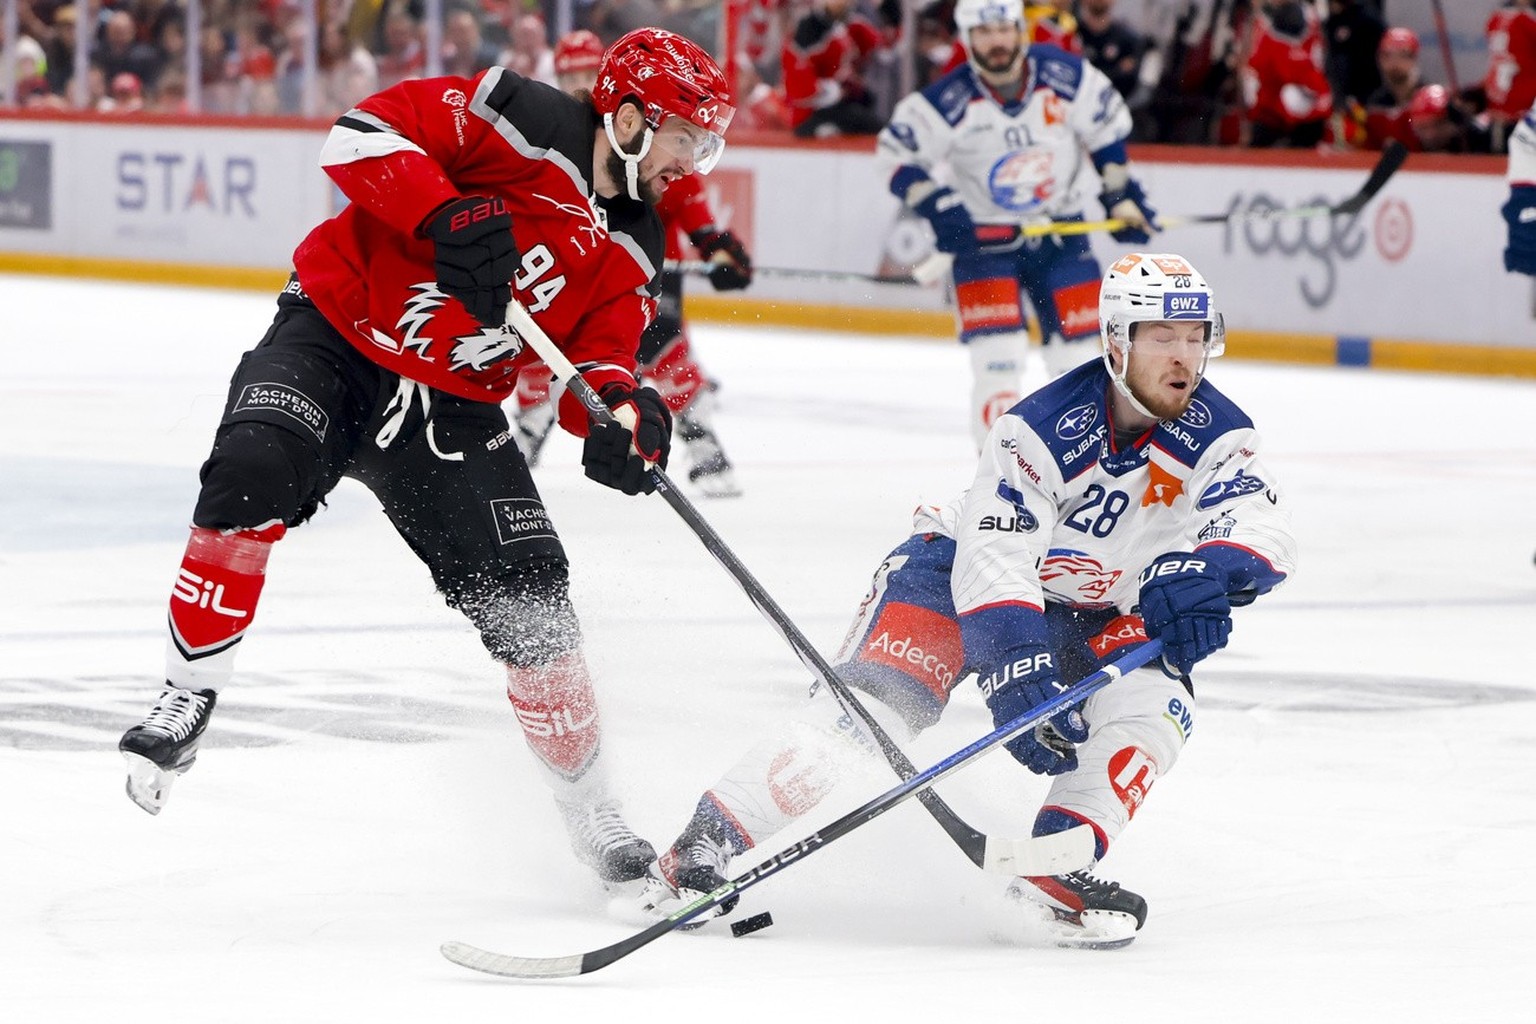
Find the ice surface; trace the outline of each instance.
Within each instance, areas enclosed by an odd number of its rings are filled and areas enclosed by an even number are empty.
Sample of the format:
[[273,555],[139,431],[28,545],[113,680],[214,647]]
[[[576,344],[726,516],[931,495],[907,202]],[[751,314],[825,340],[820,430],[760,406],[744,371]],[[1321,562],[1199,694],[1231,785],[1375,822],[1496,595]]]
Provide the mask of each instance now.
[[[1232,644],[1200,674],[1201,718],[1185,754],[1102,868],[1150,901],[1149,924],[1129,950],[1098,954],[1001,946],[987,935],[1004,881],[976,871],[912,802],[747,892],[737,917],[771,908],[775,927],[737,940],[721,925],[663,939],[589,978],[526,984],[474,976],[437,956],[447,938],[532,956],[576,953],[629,934],[566,850],[555,810],[527,759],[494,667],[360,486],[345,482],[316,520],[281,543],[258,617],[197,763],[154,819],[126,800],[116,739],[156,695],[166,604],[205,451],[237,356],[263,334],[273,306],[266,296],[0,276],[4,353],[0,389],[0,1016],[13,1021],[773,1021],[848,1016],[866,1020],[1119,1019],[1141,1022],[1526,1020],[1531,1012],[1536,689],[1524,656],[1536,611],[1535,383],[1217,362],[1212,376],[1253,414],[1297,509],[1303,568],[1284,590],[1239,613]],[[951,343],[698,326],[694,341],[721,386],[718,424],[746,497],[698,505],[745,563],[824,653],[835,647],[878,559],[905,534],[912,505],[949,496],[970,478],[966,361]],[[604,705],[606,753],[620,772],[632,822],[659,845],[670,841],[702,789],[802,694],[807,678],[791,653],[661,499],[627,499],[582,479],[575,440],[555,436],[538,475],[573,560],[574,587]],[[1044,785],[999,753],[941,783],[940,792],[972,824],[1000,835],[1025,835]],[[988,730],[979,697],[964,687],[943,723],[908,746],[922,767]],[[891,786],[887,770],[856,771],[791,840]]]

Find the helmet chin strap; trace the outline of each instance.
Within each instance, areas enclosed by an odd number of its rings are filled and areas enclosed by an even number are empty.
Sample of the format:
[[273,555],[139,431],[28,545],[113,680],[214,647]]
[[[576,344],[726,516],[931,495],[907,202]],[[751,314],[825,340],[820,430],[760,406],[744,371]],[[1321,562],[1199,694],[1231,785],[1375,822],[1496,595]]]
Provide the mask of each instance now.
[[614,114],[610,112],[604,115],[604,126],[607,137],[614,151],[625,164],[626,178],[626,190],[629,198],[640,201],[638,172],[640,163],[650,150],[654,133],[647,122],[644,127],[639,153],[630,154],[618,142],[614,128]]
[[1123,348],[1119,348],[1124,366],[1120,371],[1115,369],[1108,349],[1104,352],[1103,359],[1115,388],[1132,406],[1138,413],[1154,420],[1161,420],[1162,418],[1147,408],[1134,394],[1125,377],[1125,369],[1129,368],[1130,346],[1128,342]]

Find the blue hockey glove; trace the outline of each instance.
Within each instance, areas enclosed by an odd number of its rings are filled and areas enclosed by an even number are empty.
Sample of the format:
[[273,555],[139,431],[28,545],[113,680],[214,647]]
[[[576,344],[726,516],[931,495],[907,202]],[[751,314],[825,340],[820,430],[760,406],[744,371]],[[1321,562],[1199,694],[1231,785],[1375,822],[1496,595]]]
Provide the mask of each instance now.
[[[1144,190],[1136,179],[1128,179],[1124,187],[1116,190],[1107,190],[1099,195],[1099,199],[1109,217],[1128,221],[1127,226],[1111,232],[1111,237],[1118,242],[1134,245],[1144,245],[1151,241],[1151,233],[1160,230],[1156,220],[1156,211],[1148,204]],[[1145,228],[1134,223],[1138,217],[1145,221]]]
[[1158,557],[1140,575],[1139,609],[1149,638],[1162,639],[1164,646],[1163,662],[1165,673],[1175,677],[1187,673],[1198,662],[1226,645],[1231,629],[1231,607],[1227,593],[1228,571],[1212,559],[1192,552],[1171,552]]
[[[979,683],[996,727],[1007,724],[1056,696],[1067,688],[1060,680],[1053,655],[1040,645],[1026,645],[1009,652],[1015,659],[980,677]],[[1087,740],[1088,729],[1079,706],[1060,711],[1050,719],[1010,740],[1005,746],[1016,759],[1036,774],[1057,775],[1075,770],[1078,764],[1074,745]]]
[[1518,184],[1512,186],[1509,198],[1500,209],[1508,225],[1508,246],[1503,253],[1504,265],[1507,271],[1536,276],[1536,185]]
[[914,212],[928,220],[932,226],[936,236],[936,246],[940,251],[952,254],[959,254],[973,251],[977,245],[975,224],[961,197],[950,188],[940,186],[913,207]]

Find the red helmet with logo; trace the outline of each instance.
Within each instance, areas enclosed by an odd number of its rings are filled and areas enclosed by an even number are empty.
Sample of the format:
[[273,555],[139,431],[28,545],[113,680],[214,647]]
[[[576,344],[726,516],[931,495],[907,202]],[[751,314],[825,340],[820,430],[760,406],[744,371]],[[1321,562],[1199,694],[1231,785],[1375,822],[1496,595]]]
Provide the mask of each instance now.
[[560,75],[595,70],[600,67],[604,54],[604,48],[599,38],[591,31],[583,29],[571,32],[561,37],[555,47],[553,54],[554,71]]
[[725,143],[723,137],[735,111],[725,77],[707,52],[687,38],[661,29],[641,28],[621,36],[604,54],[593,93],[593,101],[599,115],[613,115],[627,98],[638,102],[652,131],[659,129],[667,116],[674,115],[705,131],[693,157],[699,173],[707,173],[716,163]]

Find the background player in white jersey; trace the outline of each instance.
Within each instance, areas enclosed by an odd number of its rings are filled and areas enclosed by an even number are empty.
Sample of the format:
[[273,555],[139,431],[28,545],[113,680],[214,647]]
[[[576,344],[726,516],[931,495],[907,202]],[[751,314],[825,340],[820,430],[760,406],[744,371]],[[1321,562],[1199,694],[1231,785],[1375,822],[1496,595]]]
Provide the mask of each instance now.
[[[1130,169],[1125,143],[1132,125],[1129,109],[1106,77],[1084,59],[1047,44],[1026,45],[1024,10],[1019,0],[959,0],[954,15],[969,62],[899,103],[879,139],[878,151],[889,172],[890,191],[932,225],[940,251],[954,255],[953,274],[961,341],[967,345],[973,366],[972,431],[978,444],[993,418],[1019,400],[1022,361],[1028,343],[1022,294],[1027,294],[1038,322],[1047,370],[1056,375],[1093,356],[1099,267],[1084,235],[1023,239],[1020,225],[1084,218],[1084,196],[1080,178],[1086,153],[1103,186],[1098,198],[1109,215],[1127,222],[1113,237],[1127,244],[1145,244],[1156,227],[1154,212]],[[949,185],[933,177],[942,165],[948,169]]]
[[[1270,471],[1259,461],[1259,436],[1243,411],[1203,377],[1207,358],[1222,351],[1224,327],[1205,280],[1179,255],[1129,254],[1108,269],[1098,295],[1103,357],[1070,371],[1008,410],[993,424],[969,491],[948,505],[917,509],[914,533],[884,559],[835,661],[840,678],[874,698],[870,711],[913,734],[938,720],[956,683],[973,673],[997,725],[1012,721],[1150,636],[1165,643],[1162,667],[1133,672],[1007,745],[1030,771],[1055,777],[1033,829],[1040,836],[1087,824],[1094,832],[1096,864],[1138,811],[1155,781],[1172,769],[1193,727],[1197,705],[1190,670],[1228,641],[1232,606],[1246,604],[1280,584],[1294,569],[1289,510]],[[850,749],[875,749],[831,695],[818,691],[783,730],[751,751],[702,796],[688,825],[661,860],[661,868],[683,897],[716,888],[732,857],[760,844],[817,803],[836,781],[839,760]],[[1008,886],[1027,936],[1062,945],[1111,946],[1129,943],[1147,915],[1144,898],[1096,877],[1085,868],[1065,875],[1017,878]]]
[[1509,139],[1509,157],[1506,176],[1510,189],[1509,197],[1501,209],[1507,223],[1508,244],[1503,255],[1505,268],[1511,272],[1536,276],[1536,106],[1532,107],[1516,126]]

